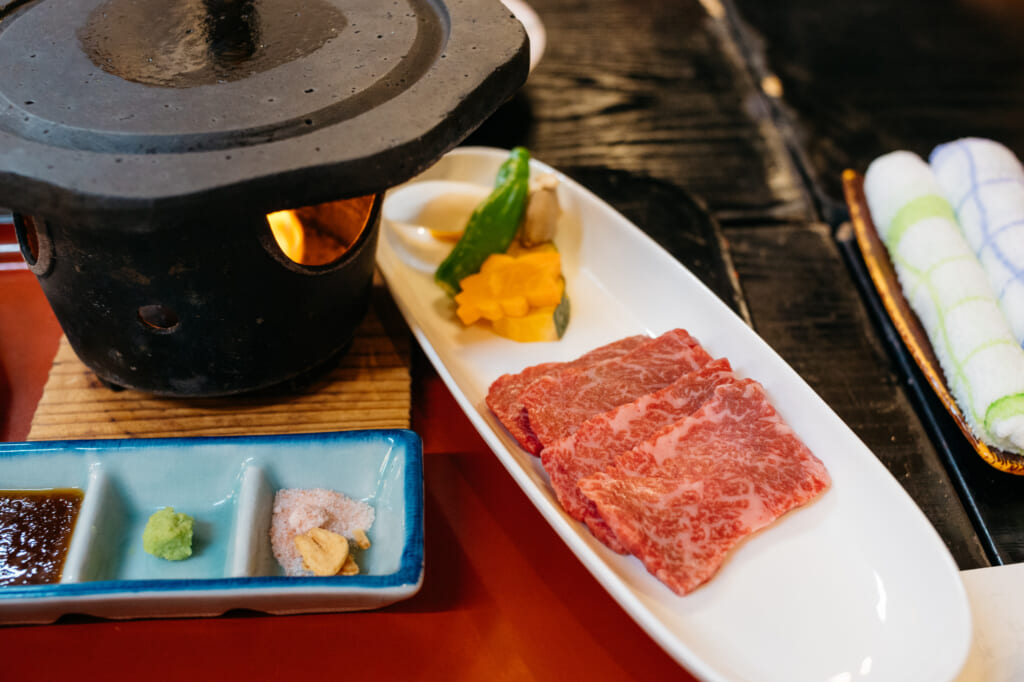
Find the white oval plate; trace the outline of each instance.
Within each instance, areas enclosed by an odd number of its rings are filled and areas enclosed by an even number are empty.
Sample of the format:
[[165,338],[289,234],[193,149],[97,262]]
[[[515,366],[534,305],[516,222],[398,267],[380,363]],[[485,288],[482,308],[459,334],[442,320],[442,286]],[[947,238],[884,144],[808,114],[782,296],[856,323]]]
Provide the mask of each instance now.
[[530,58],[529,71],[532,72],[540,61],[546,48],[546,30],[540,18],[531,6],[523,0],[502,0],[503,4],[508,8],[523,25],[530,42]]
[[[557,240],[562,255],[573,316],[560,342],[519,344],[476,328],[464,329],[455,317],[451,303],[422,268],[409,267],[396,247],[396,227],[384,221],[377,262],[402,312],[431,361],[481,435],[548,522],[591,573],[646,632],[689,671],[705,680],[820,681],[827,682],[933,680],[953,680],[965,661],[971,637],[971,616],[957,567],[937,533],[904,490],[857,437],[766,343],[695,277],[630,222],[574,181],[561,175],[560,195],[566,210]],[[539,460],[522,450],[487,409],[484,400],[489,384],[499,376],[544,361],[571,359],[601,344],[633,333],[657,334],[676,327],[688,329],[714,357],[727,356],[738,374],[760,380],[779,412],[826,465],[834,485],[815,503],[792,512],[737,547],[711,582],[685,597],[678,597],[649,574],[637,559],[613,554],[561,510]],[[482,148],[458,148],[415,180],[465,180],[490,186],[507,151]],[[533,172],[558,172],[534,160]],[[386,203],[403,196],[399,187],[386,197]]]

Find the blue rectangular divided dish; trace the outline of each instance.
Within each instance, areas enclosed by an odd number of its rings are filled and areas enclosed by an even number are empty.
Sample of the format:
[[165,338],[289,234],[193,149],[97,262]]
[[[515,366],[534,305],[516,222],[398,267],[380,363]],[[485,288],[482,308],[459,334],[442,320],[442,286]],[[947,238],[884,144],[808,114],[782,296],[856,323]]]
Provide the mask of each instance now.
[[[85,493],[59,584],[0,586],[0,622],[49,622],[66,613],[81,613],[112,618],[217,615],[233,608],[250,608],[275,613],[360,610],[384,606],[417,593],[423,578],[423,502],[422,447],[419,437],[409,430],[372,430],[275,436],[0,443],[0,490],[80,489]],[[287,488],[326,488],[371,505],[376,517],[368,532],[372,546],[359,554],[360,574],[355,576],[286,577],[272,554],[269,535],[275,491]],[[168,505],[195,518],[192,556],[182,561],[166,561],[142,550],[142,532],[151,513]]]

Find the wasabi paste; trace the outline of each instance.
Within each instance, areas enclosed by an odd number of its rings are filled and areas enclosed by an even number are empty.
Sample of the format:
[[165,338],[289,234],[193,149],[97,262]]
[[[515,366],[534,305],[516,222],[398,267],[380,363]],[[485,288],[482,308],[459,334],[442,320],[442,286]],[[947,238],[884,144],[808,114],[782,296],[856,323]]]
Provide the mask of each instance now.
[[193,518],[183,513],[176,513],[173,507],[166,507],[152,514],[148,521],[143,534],[143,547],[146,552],[157,557],[169,560],[182,560],[192,556]]

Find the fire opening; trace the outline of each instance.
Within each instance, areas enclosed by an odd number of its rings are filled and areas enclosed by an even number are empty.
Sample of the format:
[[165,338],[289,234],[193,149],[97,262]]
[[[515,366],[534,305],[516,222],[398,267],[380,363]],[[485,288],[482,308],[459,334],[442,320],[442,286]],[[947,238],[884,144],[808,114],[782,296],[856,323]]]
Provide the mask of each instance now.
[[340,200],[302,208],[275,212],[267,215],[267,220],[278,247],[292,261],[302,265],[317,266],[330,264],[340,259],[356,241],[369,222],[374,201],[374,194],[350,199]]

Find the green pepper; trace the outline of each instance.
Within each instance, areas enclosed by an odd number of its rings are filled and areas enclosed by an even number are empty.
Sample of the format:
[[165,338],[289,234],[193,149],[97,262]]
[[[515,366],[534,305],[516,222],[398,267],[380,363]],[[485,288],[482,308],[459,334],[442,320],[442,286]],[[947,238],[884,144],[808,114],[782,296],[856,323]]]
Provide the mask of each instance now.
[[460,280],[477,272],[490,254],[505,252],[515,237],[525,208],[529,187],[529,152],[524,148],[516,146],[498,171],[494,190],[473,212],[462,236],[451,252],[436,270],[434,278],[450,297],[460,292]]

